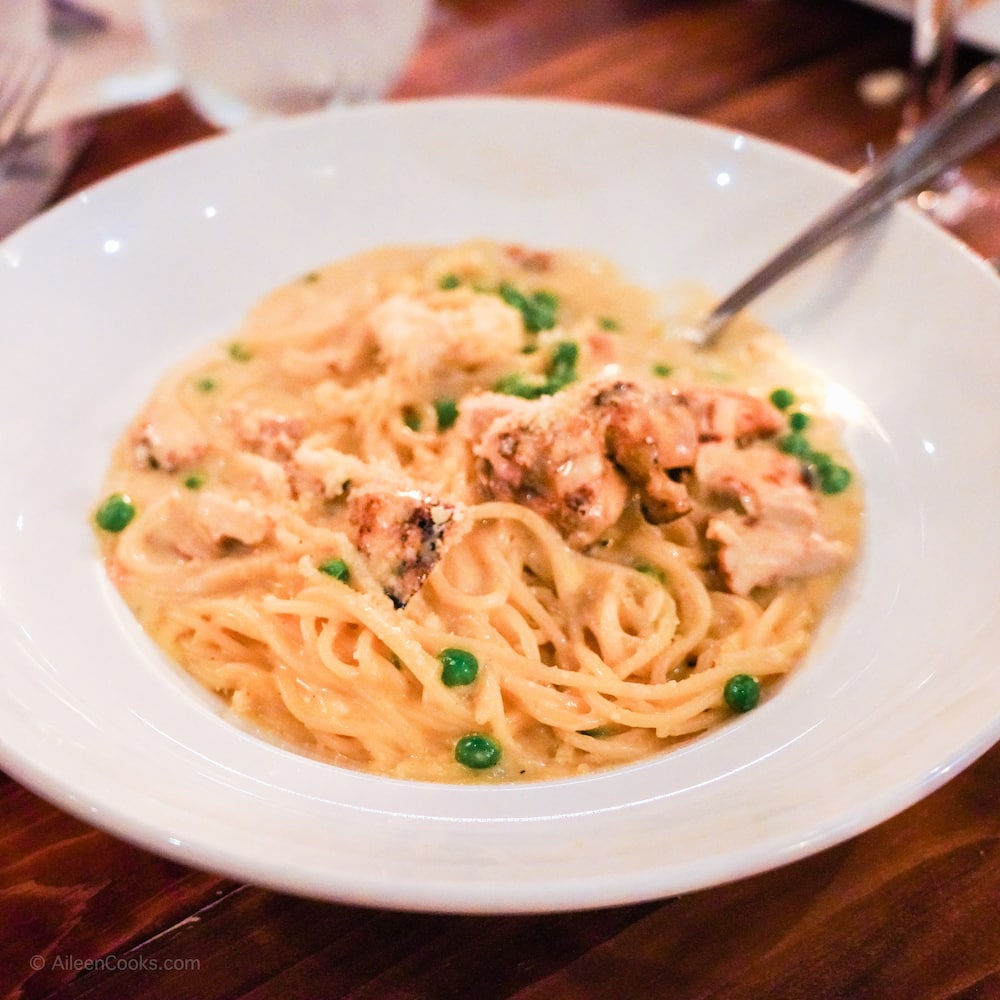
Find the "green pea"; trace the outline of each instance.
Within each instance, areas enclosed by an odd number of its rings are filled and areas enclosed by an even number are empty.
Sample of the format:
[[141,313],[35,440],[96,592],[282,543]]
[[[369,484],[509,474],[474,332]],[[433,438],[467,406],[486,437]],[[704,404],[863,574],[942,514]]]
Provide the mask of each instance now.
[[560,341],[555,346],[551,357],[546,368],[547,382],[547,388],[550,393],[554,393],[577,379],[577,373],[576,368],[579,355],[579,348],[576,342],[570,341]]
[[558,299],[553,293],[542,290],[535,291],[527,294],[504,282],[497,291],[505,302],[520,312],[526,330],[533,335],[555,326],[558,307]]
[[193,473],[184,478],[183,485],[190,490],[197,490],[203,487],[207,477],[202,473]]
[[793,455],[800,458],[807,458],[811,456],[812,450],[806,437],[802,434],[797,432],[793,432],[779,439],[777,443],[779,449],[784,453]]
[[658,377],[667,377],[672,373],[673,369],[669,364],[658,363],[653,365],[652,370],[653,374]]
[[793,392],[786,388],[778,388],[773,390],[769,397],[772,404],[779,409],[785,410],[795,402],[795,396]]
[[494,391],[502,394],[511,395],[527,399],[537,399],[547,394],[548,390],[546,384],[529,381],[527,377],[520,373],[515,373],[502,377],[495,382],[493,386]]
[[455,423],[458,417],[458,405],[456,400],[451,398],[440,398],[433,403],[437,417],[438,428],[441,430],[446,430],[452,427]]
[[252,352],[244,345],[238,342],[234,342],[229,345],[228,352],[230,357],[235,360],[241,362],[246,362],[252,359]]
[[502,756],[502,751],[498,742],[490,736],[478,733],[470,733],[460,738],[456,744],[454,754],[455,760],[461,765],[470,769],[481,770],[493,767],[499,762]]
[[731,677],[727,682],[723,691],[723,696],[726,703],[733,711],[742,713],[753,709],[759,702],[761,690],[760,682],[749,674],[738,674]]
[[437,658],[442,663],[441,679],[444,684],[449,687],[465,686],[471,684],[476,680],[479,669],[479,663],[474,654],[464,649],[451,647],[443,650],[439,653]]
[[807,414],[800,411],[797,411],[789,415],[788,422],[790,429],[794,432],[800,432],[806,429],[810,423],[810,418]]
[[96,524],[103,530],[114,533],[122,531],[134,518],[136,511],[134,503],[127,494],[116,492],[107,497],[98,508],[95,515]]
[[200,392],[206,393],[214,390],[217,384],[214,378],[206,376],[198,379],[195,383],[195,388]]
[[441,277],[438,284],[440,289],[445,290],[452,290],[460,286],[461,282],[459,277],[454,274],[448,274]]
[[319,571],[336,579],[341,582],[348,582],[350,575],[349,567],[343,558],[332,558],[320,563],[317,567]]
[[819,484],[822,492],[829,495],[840,493],[849,486],[852,478],[849,469],[836,464],[830,464],[819,468]]

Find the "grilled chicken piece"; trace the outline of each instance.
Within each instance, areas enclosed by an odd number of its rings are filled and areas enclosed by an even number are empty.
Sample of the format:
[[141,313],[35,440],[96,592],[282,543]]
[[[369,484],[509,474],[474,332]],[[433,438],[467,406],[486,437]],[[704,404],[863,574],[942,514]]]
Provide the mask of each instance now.
[[349,490],[347,503],[353,542],[365,556],[372,574],[397,607],[404,607],[422,585],[449,547],[465,530],[461,508],[414,489],[399,490],[389,485],[371,483]]
[[234,545],[251,548],[267,541],[272,535],[274,523],[270,515],[245,498],[237,498],[212,490],[203,490],[194,495],[188,491],[177,491],[162,508],[149,537],[150,544],[155,548],[185,560],[218,558]]
[[849,554],[844,543],[827,538],[819,528],[819,511],[815,495],[805,483],[799,461],[768,446],[735,447],[732,443],[704,444],[699,451],[695,472],[701,489],[736,505],[708,521],[706,536],[720,545],[716,561],[730,591],[744,596],[757,587],[772,586],[786,579],[822,574],[844,564]]
[[488,498],[518,503],[531,508],[555,525],[575,548],[589,544],[620,517],[628,498],[627,484],[607,453],[603,429],[590,413],[580,408],[575,394],[564,392],[543,402],[525,404],[518,399],[507,415],[495,417],[474,446],[480,490]]
[[[352,483],[359,484],[372,476],[371,464],[356,456],[335,449],[315,445],[308,440],[297,448],[285,467],[293,495],[300,497],[309,495],[332,499],[342,496]],[[376,470],[381,477],[382,470]]]
[[196,465],[208,453],[208,443],[197,421],[180,409],[162,405],[153,400],[146,408],[133,425],[131,437],[136,463],[139,468],[152,468],[171,472]]
[[534,402],[490,393],[463,402],[463,431],[473,442],[479,486],[485,496],[527,505],[553,523],[575,548],[586,547],[619,519],[632,491],[639,494],[647,517],[658,524],[689,512],[691,504],[684,485],[670,477],[693,464],[697,446],[695,423],[689,410],[669,392],[658,392],[631,381],[602,378],[577,385]]
[[700,386],[678,390],[678,396],[691,409],[697,423],[699,441],[733,441],[744,443],[755,438],[771,436],[783,430],[785,425],[785,416],[769,401],[739,390]]
[[630,496],[636,495],[649,522],[664,523],[688,513],[693,506],[688,489],[692,469],[695,489],[732,507],[708,521],[707,538],[718,543],[718,565],[729,588],[739,594],[789,578],[827,572],[847,559],[846,546],[821,534],[816,496],[804,481],[799,461],[760,441],[784,429],[785,417],[767,401],[741,391],[703,387],[667,390],[626,379],[599,378],[532,401],[489,393],[464,401],[460,429],[471,440],[480,491],[487,497],[524,504],[547,518],[578,549],[590,544],[619,519]]
[[629,482],[639,488],[643,511],[652,523],[664,523],[683,515],[692,508],[685,485],[670,476],[693,466],[698,446],[695,421],[690,410],[676,394],[649,391],[632,382],[619,380],[597,388],[588,394],[595,417],[603,427],[607,453],[618,468],[622,470]]
[[421,297],[400,293],[384,301],[369,313],[367,321],[381,357],[397,367],[404,366],[416,377],[424,377],[427,372],[446,367],[470,371],[501,362],[521,348],[523,331],[519,313],[496,296],[478,294],[470,289],[457,289]]
[[304,423],[299,419],[275,412],[253,409],[243,403],[234,403],[224,415],[243,448],[254,453],[275,461],[284,461],[292,455],[305,434]]
[[210,490],[205,490],[199,494],[196,502],[194,519],[197,530],[217,545],[229,539],[247,546],[258,545],[269,537],[273,527],[273,519],[246,498],[235,498]]

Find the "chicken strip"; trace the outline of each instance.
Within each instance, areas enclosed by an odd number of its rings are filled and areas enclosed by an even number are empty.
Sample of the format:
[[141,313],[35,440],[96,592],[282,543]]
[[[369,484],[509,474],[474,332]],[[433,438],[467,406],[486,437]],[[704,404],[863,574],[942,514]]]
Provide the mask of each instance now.
[[490,393],[463,403],[464,426],[473,430],[473,445],[479,489],[486,498],[522,504],[542,515],[565,536],[571,545],[581,548],[592,542],[621,516],[628,498],[628,484],[608,456],[603,427],[586,408],[581,408],[579,394],[568,391],[532,402]]
[[677,395],[691,411],[696,419],[699,441],[732,441],[744,443],[756,438],[771,436],[782,431],[785,426],[785,418],[781,411],[767,400],[743,391],[712,386],[695,386],[677,390]]
[[701,490],[736,505],[709,520],[705,536],[719,545],[716,561],[730,591],[744,596],[757,587],[773,586],[787,579],[823,574],[843,564],[850,555],[846,544],[826,537],[820,529],[818,503],[814,493],[805,482],[799,461],[766,445],[738,448],[730,443],[705,444],[700,449],[695,471]]
[[460,508],[414,489],[398,489],[389,484],[371,483],[349,490],[347,504],[352,541],[367,559],[369,570],[397,607],[404,607],[419,589],[450,546],[467,529]]
[[480,490],[489,498],[521,503],[538,512],[554,524],[575,548],[586,547],[618,520],[632,492],[638,494],[647,517],[658,524],[688,513],[691,501],[677,474],[693,464],[698,444],[694,416],[677,396],[629,381],[600,378],[532,402],[488,393],[463,404],[464,429],[472,437]]
[[674,476],[693,465],[698,446],[695,420],[690,410],[676,394],[651,391],[631,382],[621,380],[599,387],[589,395],[598,420],[603,427],[607,453],[632,484],[638,487],[643,511],[652,523],[662,523],[672,520],[690,511],[691,503],[686,487]]
[[147,406],[134,423],[129,435],[137,468],[151,468],[170,472],[192,467],[202,460],[209,450],[207,436],[194,417],[179,407],[170,407],[155,400]]
[[149,546],[163,553],[184,560],[211,560],[233,552],[254,548],[267,542],[273,535],[274,519],[247,497],[236,497],[213,489],[196,492],[177,490],[159,508],[156,520],[149,534]]

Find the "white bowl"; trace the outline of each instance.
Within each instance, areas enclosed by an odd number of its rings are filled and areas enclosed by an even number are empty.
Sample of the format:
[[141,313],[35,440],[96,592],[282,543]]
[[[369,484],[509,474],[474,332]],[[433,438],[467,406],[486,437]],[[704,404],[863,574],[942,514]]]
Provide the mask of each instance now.
[[473,236],[593,250],[616,261],[637,281],[659,287],[693,278],[721,294],[849,186],[846,175],[795,153],[746,136],[667,116],[591,105],[502,99],[450,99],[359,107],[231,134],[161,157],[76,195],[0,244],[0,312],[7,361],[0,374],[0,763],[17,779],[86,821],[178,861],[284,890],[369,905],[460,912],[545,911],[625,903],[706,887],[803,857],[879,823],[939,786],[1000,737],[1000,552],[995,525],[1000,437],[993,409],[1000,372],[1000,283],[990,269],[912,210],[900,207],[860,238],[841,244],[777,287],[755,310],[838,386],[848,445],[867,486],[866,546],[814,651],[772,702],[686,748],[636,766],[570,781],[488,788],[400,782],[344,771],[276,749],[223,719],[217,705],[151,647],[104,578],[88,521],[112,444],[162,372],[198,347],[222,337],[263,292],[326,261],[394,241],[449,243]]

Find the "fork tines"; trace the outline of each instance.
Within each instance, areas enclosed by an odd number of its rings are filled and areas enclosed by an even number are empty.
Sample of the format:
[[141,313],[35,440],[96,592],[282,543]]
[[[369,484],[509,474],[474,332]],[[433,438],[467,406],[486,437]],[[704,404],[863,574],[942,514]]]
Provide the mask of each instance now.
[[47,86],[55,65],[55,51],[51,43],[33,47],[0,43],[0,152],[16,142],[23,134],[32,113]]

